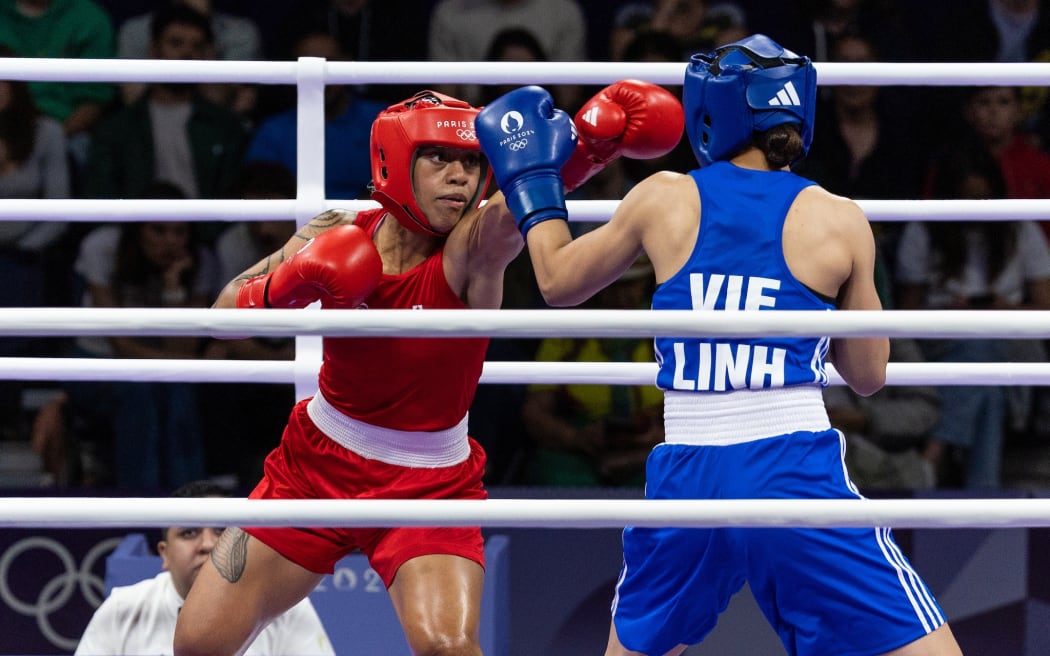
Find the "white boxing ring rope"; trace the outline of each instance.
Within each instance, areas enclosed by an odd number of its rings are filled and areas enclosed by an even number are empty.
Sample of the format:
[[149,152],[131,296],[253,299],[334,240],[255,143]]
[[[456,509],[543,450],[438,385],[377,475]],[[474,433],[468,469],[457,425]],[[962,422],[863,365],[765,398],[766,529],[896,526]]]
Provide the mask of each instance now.
[[899,528],[1009,528],[1050,526],[1050,499],[760,499],[728,500],[532,499],[446,500],[276,500],[164,498],[163,503],[147,498],[43,498],[25,497],[0,499],[0,527],[140,527],[210,525],[327,527],[440,526],[463,526],[573,528],[622,528],[625,524],[651,527],[674,526],[690,527],[763,526],[788,527],[891,526]]
[[[202,361],[146,359],[0,357],[0,380],[41,381],[96,381],[277,384],[294,382],[297,374],[295,361],[209,360]],[[588,362],[509,362],[489,361],[484,363],[480,380],[482,384],[542,384],[653,385],[657,370],[655,363]],[[968,385],[1029,386],[1050,385],[1050,363],[908,363],[890,362],[887,367],[887,385]],[[831,364],[827,366],[830,385],[845,385]],[[319,365],[311,373],[316,376]]]
[[[481,337],[495,334],[504,337],[538,338],[547,336],[594,337],[829,335],[833,337],[882,335],[951,338],[986,337],[1019,338],[1050,338],[1050,311],[1013,311],[1006,326],[999,311],[776,312],[699,313],[688,311],[598,310],[368,310],[324,310],[306,313],[296,309],[248,313],[238,310],[148,308],[14,308],[0,312],[0,336],[126,335],[285,336],[400,336]],[[27,380],[117,380],[183,382],[295,382],[301,363],[287,361],[209,361],[52,358],[0,358],[0,379]],[[654,383],[655,363],[556,363],[486,362],[481,383],[512,383],[516,382],[641,385]],[[887,368],[889,385],[940,384],[1050,385],[1050,363],[890,363]],[[844,384],[832,365],[828,365],[832,384]],[[316,375],[316,366],[306,373]]]
[[[329,84],[361,85],[365,84],[450,83],[495,84],[608,84],[624,78],[638,78],[664,85],[681,85],[685,63],[599,62],[365,62],[330,62],[305,56],[296,61],[239,61],[0,58],[0,79],[36,81],[127,82],[236,82],[254,84],[296,84],[302,81],[305,62],[323,62],[323,80]],[[911,63],[871,62],[865,63],[815,62],[819,85],[924,86],[1050,86],[1050,63]]]
[[[294,216],[298,206],[295,200],[215,200],[193,199],[186,200],[94,199],[1,199],[0,204],[0,220],[38,220],[84,222],[183,221],[262,221],[289,220]],[[861,200],[856,201],[872,222],[937,221],[987,221],[1050,220],[1050,200],[1038,199],[957,200]],[[607,220],[620,202],[612,200],[568,200],[569,222],[601,222]],[[338,200],[326,199],[321,209],[345,209],[357,211],[379,207],[378,203],[367,200]]]
[[[0,311],[0,335],[296,335],[298,347],[296,361],[179,361],[46,358],[0,358],[1,380],[85,380],[286,382],[317,371],[316,335],[415,335],[520,337],[565,336],[809,335],[1043,338],[1050,336],[1050,312],[1010,312],[1008,323],[996,312],[901,312],[774,313],[740,312],[731,314],[624,311],[366,311],[271,311],[54,308],[11,308]],[[972,527],[1050,526],[1050,499],[633,501],[629,500],[343,501],[249,501],[241,499],[194,499],[64,498],[0,498],[0,526],[37,527],[148,526],[186,524],[353,526],[419,525],[470,525],[533,527],[712,526],[825,526]],[[298,95],[298,171],[296,200],[0,200],[0,220],[119,221],[180,220],[248,221],[293,219],[301,224],[324,209],[375,207],[371,201],[325,199],[322,184],[324,167],[323,90],[326,84],[480,83],[485,84],[604,84],[631,77],[671,86],[681,85],[683,65],[638,63],[332,62],[309,57],[292,62],[251,62],[0,58],[0,79],[36,81],[161,82],[296,84]],[[820,85],[1050,85],[1050,64],[821,63],[817,63]],[[857,201],[873,221],[1050,220],[1050,199],[969,201]],[[482,382],[590,382],[598,384],[652,384],[656,365],[621,363],[548,363],[486,362]],[[891,363],[887,369],[890,384],[964,384],[976,378],[983,384],[1050,384],[1050,363]],[[574,221],[606,221],[619,201],[569,201]],[[832,384],[843,383],[831,367]]]
[[1050,337],[1050,310],[1020,310],[1003,312],[990,310],[780,311],[709,312],[685,310],[470,310],[332,309],[311,311],[275,309],[247,313],[239,309],[172,308],[11,308],[0,312],[0,336],[38,335],[151,336],[199,335],[221,337],[309,335],[339,337],[488,337],[539,338],[548,337],[752,337],[807,336],[860,337],[877,336],[958,339],[985,337],[1012,339]]

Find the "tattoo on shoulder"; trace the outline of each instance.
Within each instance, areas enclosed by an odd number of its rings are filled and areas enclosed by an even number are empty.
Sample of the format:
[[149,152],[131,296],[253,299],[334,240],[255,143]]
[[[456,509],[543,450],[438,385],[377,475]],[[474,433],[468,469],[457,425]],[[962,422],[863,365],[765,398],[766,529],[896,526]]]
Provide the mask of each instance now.
[[312,227],[326,229],[344,223],[351,223],[356,215],[356,212],[340,209],[331,209],[320,214],[309,221],[304,227]]
[[[270,272],[278,267],[286,258],[286,250],[289,255],[299,249],[303,244],[329,228],[345,223],[352,223],[356,216],[356,212],[339,209],[332,209],[316,216],[303,226],[299,227],[289,242],[279,250],[269,256],[260,265],[237,276],[235,280],[247,280]],[[294,241],[303,242],[298,244]]]
[[222,577],[231,583],[236,583],[241,577],[245,571],[249,535],[239,528],[230,528],[224,531],[218,543],[211,553],[211,560]]

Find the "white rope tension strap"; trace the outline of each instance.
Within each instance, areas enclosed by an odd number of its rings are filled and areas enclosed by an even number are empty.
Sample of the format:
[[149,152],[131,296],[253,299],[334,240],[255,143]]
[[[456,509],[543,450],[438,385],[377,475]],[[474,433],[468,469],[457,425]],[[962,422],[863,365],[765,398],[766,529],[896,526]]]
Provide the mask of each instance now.
[[[207,360],[203,361],[147,359],[0,357],[0,380],[43,381],[94,381],[289,384],[295,382],[297,362],[289,360],[276,361],[254,360]],[[479,381],[484,384],[567,384],[620,385],[654,385],[658,366],[652,363],[588,362],[550,362],[486,361]],[[1050,363],[1039,362],[935,363],[891,363],[887,365],[887,385],[997,385],[1001,386],[1050,385]],[[833,385],[845,385],[832,364],[828,364],[829,383]],[[311,373],[317,374],[321,362],[315,362]]]
[[656,527],[672,526],[687,527],[847,527],[946,528],[971,527],[993,528],[1050,526],[1050,499],[906,499],[794,500],[772,499],[734,500],[513,499],[465,500],[281,500],[146,498],[0,498],[0,527],[47,528],[140,527],[210,525],[320,527],[462,526],[569,528],[621,528],[626,525]]
[[0,310],[0,336],[139,335],[200,335],[220,337],[321,335],[326,336],[388,337],[400,336],[536,338],[551,337],[749,337],[804,336],[856,337],[873,336],[943,338],[1050,338],[1050,311],[936,310],[840,311],[747,311],[733,312],[618,310],[282,310],[139,308],[11,308]]

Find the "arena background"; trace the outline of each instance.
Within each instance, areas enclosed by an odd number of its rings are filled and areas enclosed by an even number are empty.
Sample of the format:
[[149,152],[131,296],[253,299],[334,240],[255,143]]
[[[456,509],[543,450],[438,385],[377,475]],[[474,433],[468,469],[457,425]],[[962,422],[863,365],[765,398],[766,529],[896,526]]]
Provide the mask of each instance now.
[[[896,532],[897,538],[942,604],[966,655],[1041,656],[1050,652],[1050,529],[921,529]],[[506,553],[509,619],[500,641],[503,651],[489,656],[553,656],[601,653],[608,630],[608,608],[620,558],[619,531],[606,529],[516,529],[487,531],[489,535],[506,535],[509,547]],[[104,591],[106,554],[131,531],[119,529],[34,530],[9,528],[0,530],[0,654],[68,654]],[[780,654],[784,651],[745,589],[736,596],[711,637],[701,646],[688,650],[689,655]],[[790,47],[793,35],[805,30],[793,1],[736,0],[747,11],[751,31],[766,33]],[[280,32],[280,19],[294,0],[219,0],[217,7],[255,19],[267,41]],[[901,3],[922,34],[931,39],[952,27],[941,20],[953,0],[924,0]],[[493,498],[639,497],[640,490],[563,490],[528,488],[492,488]],[[433,0],[386,0],[376,4],[396,18],[404,32],[425,34],[426,19]],[[589,52],[597,60],[603,55],[612,14],[607,1],[580,0],[589,21]],[[115,23],[153,8],[147,0],[97,0],[110,11]],[[0,490],[7,497],[98,494],[98,490],[57,490],[14,486]],[[1038,485],[999,491],[1000,497],[1050,497],[1050,491]],[[423,59],[426,42],[408,39],[402,46],[407,59]],[[387,654],[408,653],[395,627],[382,626],[392,632]],[[382,615],[386,595],[377,595],[377,616]],[[119,490],[114,495],[136,496],[136,490]],[[344,631],[342,626],[328,626],[330,633]],[[953,496],[948,491],[929,496]]]

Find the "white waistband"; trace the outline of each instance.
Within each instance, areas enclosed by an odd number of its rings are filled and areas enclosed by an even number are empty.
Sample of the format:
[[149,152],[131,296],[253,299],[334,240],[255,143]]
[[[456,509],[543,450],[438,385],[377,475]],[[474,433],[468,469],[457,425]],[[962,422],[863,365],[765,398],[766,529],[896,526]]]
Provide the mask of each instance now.
[[470,447],[468,439],[468,416],[464,416],[456,426],[440,431],[403,431],[376,426],[346,416],[324,399],[319,391],[307,405],[307,413],[316,426],[333,441],[365,458],[399,466],[428,468],[447,467],[464,461],[470,456]]
[[797,386],[797,387],[756,390],[740,390],[724,393],[665,392],[664,410],[665,442],[678,444],[721,445],[737,444],[799,431],[823,431],[831,428],[824,404],[821,388],[816,386]]

